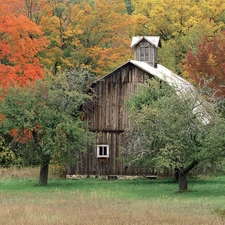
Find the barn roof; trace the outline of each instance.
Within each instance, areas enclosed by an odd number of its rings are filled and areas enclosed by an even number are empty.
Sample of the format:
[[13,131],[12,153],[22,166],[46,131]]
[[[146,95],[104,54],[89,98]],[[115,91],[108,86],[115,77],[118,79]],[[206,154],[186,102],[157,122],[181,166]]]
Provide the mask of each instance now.
[[182,89],[194,91],[194,87],[191,83],[174,73],[170,70],[163,66],[159,64],[157,64],[157,68],[152,67],[152,66],[145,62],[140,61],[130,60],[131,63],[135,65],[141,69],[154,76],[161,80],[165,81],[167,83],[172,86],[176,86],[177,88]]
[[160,37],[158,36],[134,36],[136,37],[132,37],[132,39],[131,46],[129,47],[133,47],[135,46],[143,40],[146,40],[147,41],[156,47],[161,47]]
[[94,83],[97,83],[103,80],[107,77],[112,73],[117,70],[118,70],[122,67],[130,63],[134,65],[157,78],[166,82],[170,85],[172,86],[176,86],[177,88],[182,89],[194,91],[195,89],[193,85],[189,82],[183,78],[174,73],[170,70],[163,66],[159,64],[157,64],[157,68],[153,67],[149,64],[145,62],[142,61],[130,60],[129,61],[119,67],[113,71],[99,79]]
[[[101,78],[95,82],[94,82],[92,87],[99,82],[103,81],[103,80],[115,71],[116,71],[130,63],[134,65],[142,70],[155,77],[166,82],[167,83],[171,86],[174,87],[178,94],[184,96],[182,97],[192,96],[194,100],[195,98],[196,100],[197,91],[193,85],[189,82],[183,78],[179,76],[170,70],[163,66],[159,64],[157,64],[157,68],[153,67],[147,63],[142,61],[130,60],[113,71],[106,75]],[[193,113],[197,114],[200,119],[204,124],[208,124],[210,120],[210,117],[206,111],[205,107],[203,107],[203,103],[205,104],[207,103],[203,100],[202,99],[200,103],[199,100],[195,102],[196,106],[193,111]]]

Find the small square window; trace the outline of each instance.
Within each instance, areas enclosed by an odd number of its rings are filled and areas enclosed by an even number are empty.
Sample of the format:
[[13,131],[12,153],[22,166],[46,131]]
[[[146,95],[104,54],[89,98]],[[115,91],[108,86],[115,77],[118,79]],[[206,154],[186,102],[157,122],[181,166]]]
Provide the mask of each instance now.
[[109,145],[97,145],[97,157],[109,157]]

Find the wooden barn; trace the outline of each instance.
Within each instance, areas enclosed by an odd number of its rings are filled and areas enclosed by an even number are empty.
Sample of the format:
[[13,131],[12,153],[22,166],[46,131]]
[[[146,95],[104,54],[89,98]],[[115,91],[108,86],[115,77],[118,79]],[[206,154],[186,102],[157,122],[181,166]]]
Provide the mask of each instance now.
[[88,102],[84,108],[84,120],[88,121],[90,130],[96,135],[95,144],[92,148],[87,149],[87,153],[78,153],[77,164],[69,169],[68,174],[91,175],[151,175],[151,168],[138,168],[128,167],[119,160],[121,153],[121,147],[124,141],[124,132],[127,127],[129,122],[127,116],[127,112],[125,109],[125,101],[132,92],[134,94],[139,84],[153,77],[157,77],[169,83],[174,83],[190,88],[192,85],[185,80],[161,65],[158,64],[157,59],[157,50],[161,45],[160,38],[156,36],[145,36],[141,37],[133,37],[131,46],[134,50],[134,59],[127,62],[95,82],[91,86],[89,90],[90,95],[92,95],[92,101]]

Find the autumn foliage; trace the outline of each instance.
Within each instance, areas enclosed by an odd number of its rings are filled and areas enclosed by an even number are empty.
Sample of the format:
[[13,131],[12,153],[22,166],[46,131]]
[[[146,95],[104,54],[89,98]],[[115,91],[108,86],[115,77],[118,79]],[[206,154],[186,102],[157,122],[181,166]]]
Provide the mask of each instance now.
[[196,53],[189,51],[187,55],[187,62],[185,66],[186,71],[185,72],[192,80],[198,84],[203,85],[210,80],[210,86],[216,90],[218,95],[225,96],[225,89],[224,85],[225,81],[225,62],[224,58],[225,48],[225,31],[220,34],[216,34],[211,38],[205,37],[202,42],[198,46]]
[[15,142],[24,143],[33,141],[32,140],[32,133],[28,128],[23,130],[20,130],[15,128],[11,130],[9,134],[13,137]]
[[[0,13],[0,81],[2,86],[6,87],[8,83],[12,84],[17,83],[23,86],[27,82],[33,82],[35,79],[44,77],[43,66],[39,61],[37,57],[38,52],[42,50],[46,47],[47,43],[46,39],[43,35],[40,28],[36,24],[32,22],[25,16],[9,10],[8,6],[5,6],[8,8],[1,8]],[[4,7],[5,4],[1,5]]]
[[48,69],[55,73],[68,68],[75,68],[80,66],[84,68],[88,68],[93,72],[100,76],[104,75],[128,59],[131,53],[130,44],[132,28],[132,17],[126,13],[126,8],[123,0],[118,0],[110,1],[106,0],[84,1],[76,1],[76,3],[71,1],[63,0],[61,1],[49,1],[45,8],[45,13],[40,20],[43,31],[50,41],[49,47],[43,56],[43,61]]

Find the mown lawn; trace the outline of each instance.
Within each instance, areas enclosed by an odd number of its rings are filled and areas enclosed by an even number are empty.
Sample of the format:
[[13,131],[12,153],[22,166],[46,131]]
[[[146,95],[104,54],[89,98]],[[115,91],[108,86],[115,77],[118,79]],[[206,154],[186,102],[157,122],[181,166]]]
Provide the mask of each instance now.
[[184,193],[178,192],[178,185],[169,179],[147,180],[148,179],[132,180],[116,180],[112,181],[95,179],[66,180],[64,179],[50,179],[47,187],[41,187],[37,185],[37,179],[27,178],[1,178],[0,183],[0,224],[26,225],[39,224],[91,224],[95,225],[106,224],[118,225],[131,224],[151,224],[155,225],[160,224],[190,224],[194,225],[207,224],[225,224],[225,219],[221,217],[221,210],[225,209],[225,177],[213,177],[205,179],[192,179],[189,183],[189,191]]

